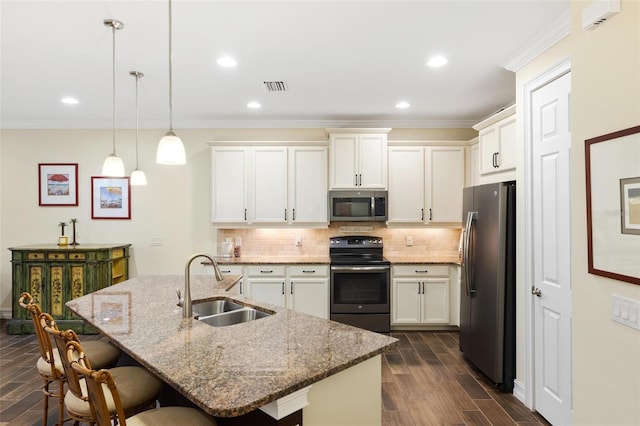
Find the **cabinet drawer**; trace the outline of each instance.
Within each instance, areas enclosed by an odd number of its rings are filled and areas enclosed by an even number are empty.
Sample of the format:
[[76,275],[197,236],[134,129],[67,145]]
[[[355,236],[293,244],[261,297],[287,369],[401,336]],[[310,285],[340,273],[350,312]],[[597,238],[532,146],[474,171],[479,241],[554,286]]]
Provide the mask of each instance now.
[[45,257],[44,253],[28,253],[27,255],[27,259],[30,260],[44,260],[45,258]]
[[241,265],[222,265],[218,264],[220,271],[223,275],[242,275],[243,273],[243,266]]
[[62,260],[66,259],[66,254],[64,253],[49,253],[48,252],[47,257],[49,260]]
[[86,258],[86,254],[84,253],[70,253],[69,255],[69,259],[72,260],[85,260]]
[[112,254],[112,258],[120,258],[124,257],[124,250],[123,248],[119,248],[117,249],[113,249]]
[[285,273],[286,267],[283,265],[256,265],[247,267],[247,275],[253,277],[270,277],[274,276],[283,277],[287,274]]
[[309,277],[324,277],[328,276],[329,271],[329,267],[326,265],[297,265],[293,266],[288,266],[289,277],[296,277],[300,278]]
[[421,264],[413,264],[411,265],[398,265],[392,267],[392,274],[394,277],[401,276],[407,277],[418,276],[422,277],[427,276],[449,276],[449,265]]

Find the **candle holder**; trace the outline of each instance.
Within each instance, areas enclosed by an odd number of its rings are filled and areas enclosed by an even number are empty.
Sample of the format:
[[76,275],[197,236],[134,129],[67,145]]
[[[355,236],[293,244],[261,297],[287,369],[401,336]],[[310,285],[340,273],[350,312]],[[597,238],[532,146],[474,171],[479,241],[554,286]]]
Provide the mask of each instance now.
[[67,246],[68,244],[68,238],[65,234],[65,228],[68,224],[65,222],[61,222],[57,225],[62,228],[61,229],[61,235],[58,239],[58,245],[61,246]]
[[76,224],[78,221],[78,219],[74,218],[73,217],[70,221],[70,222],[72,226],[72,240],[71,245],[75,246],[80,244],[76,241]]

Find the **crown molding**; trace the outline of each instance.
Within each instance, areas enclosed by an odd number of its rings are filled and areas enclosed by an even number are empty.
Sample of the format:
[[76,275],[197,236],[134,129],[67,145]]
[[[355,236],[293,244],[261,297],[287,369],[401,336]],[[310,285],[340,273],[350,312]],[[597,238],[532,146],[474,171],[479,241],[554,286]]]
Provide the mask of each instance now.
[[559,41],[570,34],[571,30],[571,26],[570,9],[560,15],[540,33],[533,39],[528,42],[510,57],[505,60],[501,66],[507,70],[514,72],[518,71],[527,64]]

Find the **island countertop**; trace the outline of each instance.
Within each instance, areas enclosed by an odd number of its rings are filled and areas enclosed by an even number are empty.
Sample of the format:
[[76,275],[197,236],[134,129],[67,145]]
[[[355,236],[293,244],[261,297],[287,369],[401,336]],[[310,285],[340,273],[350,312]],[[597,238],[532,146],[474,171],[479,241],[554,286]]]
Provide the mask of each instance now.
[[191,280],[192,301],[224,297],[274,313],[268,317],[245,323],[222,327],[213,327],[197,320],[182,318],[182,309],[176,305],[176,289],[184,290],[184,277],[175,275],[158,275],[138,277],[67,302],[67,307],[84,319],[140,363],[211,415],[221,417],[232,417],[242,415],[375,356],[396,344],[397,340],[387,336],[260,302],[256,302],[226,293],[241,277],[237,276],[226,276],[224,281],[217,283],[209,276],[193,276]]

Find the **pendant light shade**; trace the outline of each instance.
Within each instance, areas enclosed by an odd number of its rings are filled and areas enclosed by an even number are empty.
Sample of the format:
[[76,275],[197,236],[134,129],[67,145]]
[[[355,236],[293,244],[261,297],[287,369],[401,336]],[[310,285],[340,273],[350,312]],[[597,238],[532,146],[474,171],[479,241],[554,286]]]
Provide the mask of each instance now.
[[112,140],[112,152],[106,159],[102,168],[102,175],[110,177],[125,177],[125,171],[124,164],[121,158],[117,156],[116,149],[116,77],[115,66],[116,62],[115,55],[116,48],[115,47],[115,31],[123,28],[124,24],[122,22],[112,19],[105,19],[103,22],[105,26],[112,28],[113,44],[112,54],[113,58],[112,64],[113,68],[113,103],[112,101],[113,113]]
[[136,156],[136,166],[134,170],[131,174],[130,183],[137,186],[142,185],[146,185],[147,183],[146,177],[143,171],[139,169],[138,158],[139,160],[138,150],[139,128],[139,119],[138,96],[138,87],[139,79],[145,75],[141,72],[137,71],[130,71],[130,75],[135,76],[135,82],[136,124],[136,136],[135,140]]
[[168,0],[169,22],[169,105],[170,127],[169,131],[161,138],[157,148],[156,161],[159,164],[174,165],[181,165],[186,164],[186,156],[183,143],[179,137],[174,133],[172,125],[173,119],[172,82],[172,1]]

